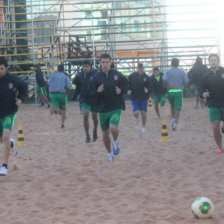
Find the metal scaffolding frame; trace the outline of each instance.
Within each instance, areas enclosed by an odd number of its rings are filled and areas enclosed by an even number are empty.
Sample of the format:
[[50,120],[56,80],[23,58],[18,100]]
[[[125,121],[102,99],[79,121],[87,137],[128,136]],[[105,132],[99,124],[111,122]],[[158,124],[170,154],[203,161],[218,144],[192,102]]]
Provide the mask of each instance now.
[[[188,70],[194,62],[197,56],[201,56],[206,63],[209,54],[219,52],[219,39],[216,33],[217,28],[214,16],[215,12],[213,6],[214,2],[209,0],[205,3],[201,0],[194,3],[185,3],[182,7],[195,9],[191,11],[181,12],[182,16],[188,15],[187,20],[178,18],[179,13],[177,9],[178,5],[169,4],[169,0],[140,0],[136,1],[132,0],[127,1],[123,0],[26,0],[12,0],[0,1],[0,18],[4,17],[0,23],[0,53],[8,58],[12,73],[23,74],[32,74],[32,68],[34,64],[40,64],[46,73],[51,73],[55,70],[57,63],[64,63],[69,74],[75,73],[79,70],[83,60],[87,58],[93,61],[94,67],[99,67],[99,57],[101,53],[108,52],[112,55],[114,63],[126,76],[135,70],[138,62],[144,63],[147,72],[151,73],[153,66],[159,66],[162,71],[168,68],[172,57],[176,57],[180,58],[181,66]],[[209,18],[199,17],[207,13]],[[175,27],[177,23],[182,24]],[[198,18],[193,16],[198,14]],[[178,35],[184,33],[184,36]],[[169,35],[173,33],[177,35]]]

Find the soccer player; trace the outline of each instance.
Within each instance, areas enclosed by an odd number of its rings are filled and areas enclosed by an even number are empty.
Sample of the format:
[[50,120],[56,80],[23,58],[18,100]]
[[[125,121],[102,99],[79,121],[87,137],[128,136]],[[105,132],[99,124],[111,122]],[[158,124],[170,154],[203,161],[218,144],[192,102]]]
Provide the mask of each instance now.
[[[222,145],[222,136],[220,130],[220,121],[224,121],[224,68],[220,66],[219,65],[220,59],[219,61],[219,56],[216,54],[212,54],[209,56],[209,60],[210,70],[209,68],[206,74],[203,78],[201,84],[200,95],[205,99],[206,99],[209,110],[209,114],[211,125],[212,123],[213,131],[213,136],[216,143],[218,147],[218,151],[220,154],[223,150]],[[222,132],[224,127],[223,125],[222,130]]]
[[12,75],[7,71],[8,67],[8,63],[4,57],[0,57],[0,142],[4,144],[4,151],[3,162],[2,166],[0,170],[0,176],[7,176],[8,164],[10,153],[10,148],[13,147],[14,142],[12,139],[10,142],[10,135],[13,128],[16,117],[16,113],[18,109],[25,97],[26,91],[26,86],[23,80],[16,76]]
[[188,81],[187,75],[186,74],[183,69],[178,68],[179,64],[179,59],[175,58],[173,58],[171,64],[172,68],[166,71],[164,75],[163,76],[163,80],[167,85],[168,92],[168,96],[167,96],[170,103],[171,108],[172,124],[172,131],[176,130],[180,115],[180,112],[182,108],[183,92],[183,90]]
[[132,107],[134,118],[134,120],[136,124],[138,123],[138,119],[139,113],[140,111],[142,118],[142,126],[141,130],[143,133],[147,131],[145,127],[147,119],[147,111],[148,101],[150,90],[150,80],[149,76],[145,74],[144,69],[143,63],[139,63],[137,67],[137,72],[132,73],[128,78],[129,82],[128,95],[132,96],[131,97],[132,103]]
[[[115,69],[111,69],[111,56],[108,54],[102,54],[100,58],[101,71],[93,78],[93,84],[92,93],[96,98],[97,111],[99,112],[99,116],[100,124],[102,130],[103,136],[103,141],[105,146],[108,153],[108,162],[113,162],[114,156],[118,154],[120,150],[118,140],[118,136],[119,132],[118,127],[120,122],[122,110],[125,110],[125,104],[123,96],[126,92],[128,83],[126,77],[119,72]],[[111,146],[110,133],[112,134],[112,146],[113,150],[111,150]]]
[[160,118],[159,107],[159,103],[162,108],[165,104],[166,100],[166,96],[167,90],[164,86],[162,78],[163,77],[163,73],[160,72],[158,67],[155,67],[153,70],[153,75],[151,77],[151,85],[152,91],[154,96],[153,97],[154,101],[155,109],[157,116],[157,118]]
[[51,97],[52,106],[51,110],[51,114],[55,113],[61,115],[61,128],[64,128],[65,126],[64,124],[66,116],[67,98],[66,93],[67,89],[71,89],[71,82],[69,78],[65,75],[64,71],[64,67],[61,63],[59,66],[58,64],[58,72],[54,73],[51,77],[48,82],[49,85],[49,89]]
[[73,99],[75,100],[79,94],[79,99],[81,106],[82,104],[83,119],[83,123],[86,136],[86,143],[90,143],[91,142],[91,138],[89,132],[89,115],[91,112],[94,127],[93,130],[93,134],[92,139],[94,143],[97,139],[97,132],[98,120],[95,105],[95,101],[91,94],[91,85],[94,75],[96,75],[97,71],[97,70],[91,68],[91,64],[89,60],[87,60],[83,62],[83,64],[82,71],[76,75],[72,83],[76,85],[76,88],[75,93]]

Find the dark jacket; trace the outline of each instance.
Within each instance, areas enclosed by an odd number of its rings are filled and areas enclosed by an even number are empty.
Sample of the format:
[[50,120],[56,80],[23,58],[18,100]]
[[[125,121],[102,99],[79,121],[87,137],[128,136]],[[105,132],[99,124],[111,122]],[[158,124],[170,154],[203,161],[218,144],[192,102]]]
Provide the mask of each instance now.
[[18,77],[14,75],[12,75],[8,72],[6,72],[5,76],[1,77],[0,80],[0,118],[3,118],[7,116],[15,113],[18,111],[18,107],[16,104],[16,98],[21,99],[19,100],[24,100],[26,92],[26,87],[25,82]]
[[74,101],[76,99],[79,94],[80,96],[79,100],[81,104],[82,103],[87,103],[92,105],[95,104],[95,100],[91,94],[91,87],[93,79],[97,72],[97,70],[93,69],[91,69],[89,74],[85,75],[84,72],[81,72],[76,75],[76,76],[73,80],[73,84],[77,85],[76,86],[75,92],[73,98]]
[[150,78],[151,88],[154,95],[159,96],[167,93],[167,88],[165,88],[164,83],[162,79],[163,73],[160,73],[160,79],[158,82],[154,75],[153,74]]
[[[95,75],[93,79],[92,94],[94,97],[95,95],[97,100],[96,102],[96,106],[97,112],[108,112],[119,109],[125,110],[125,104],[123,95],[126,93],[128,86],[128,82],[125,76],[121,73],[115,69],[111,69],[108,75],[101,71],[96,75]],[[98,87],[103,84],[104,84],[104,90],[101,94],[97,92]],[[116,86],[121,89],[121,94],[116,94]]]
[[208,107],[213,107],[217,108],[224,107],[224,68],[220,67],[219,68],[214,75],[210,68],[204,77],[203,77],[200,88],[200,94],[202,98],[203,93],[208,91],[210,93],[210,97],[207,98],[207,103]]
[[202,64],[195,64],[190,70],[188,73],[189,83],[190,85],[193,84],[197,86],[198,87],[199,87],[203,76],[204,76],[207,71],[207,66]]
[[46,86],[46,82],[45,82],[43,74],[41,70],[39,69],[38,68],[35,72],[36,74],[36,78],[37,84],[39,87],[43,87]]
[[[131,74],[128,79],[129,86],[128,89],[131,90],[131,99],[134,100],[148,100],[150,92],[151,92],[150,83],[150,77],[144,73],[143,75],[139,75],[138,72],[135,72]],[[144,87],[148,89],[148,93],[145,93],[144,88]]]

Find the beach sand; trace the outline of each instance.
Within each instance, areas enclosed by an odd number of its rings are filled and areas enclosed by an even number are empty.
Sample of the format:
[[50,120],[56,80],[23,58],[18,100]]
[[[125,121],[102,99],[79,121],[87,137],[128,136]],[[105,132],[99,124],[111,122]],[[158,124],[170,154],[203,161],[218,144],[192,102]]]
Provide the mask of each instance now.
[[[19,125],[22,125],[26,146],[17,146],[18,155],[10,157],[8,177],[0,177],[0,224],[11,224],[174,224],[178,223],[191,224],[197,223],[210,224],[224,224],[224,186],[224,154],[218,154],[216,145],[213,139],[212,132],[207,109],[193,109],[195,98],[190,99],[184,99],[182,111],[178,128],[174,133],[171,129],[171,121],[168,102],[165,107],[161,109],[162,119],[156,119],[154,110],[148,111],[147,132],[141,134],[141,124],[135,125],[133,120],[130,101],[126,103],[127,109],[123,112],[120,125],[119,142],[121,151],[113,163],[107,163],[107,154],[102,141],[102,134],[99,127],[98,131],[99,137],[95,143],[86,144],[83,126],[78,104],[73,102],[68,105],[68,112],[64,130],[60,128],[60,118],[56,115],[50,116],[48,108],[40,108],[36,105],[22,105],[18,113],[12,136],[17,139]],[[201,220],[194,219],[190,208],[193,201],[200,196],[209,197],[215,205],[215,212],[213,219]],[[169,141],[160,141],[163,118],[167,122]],[[1,145],[0,155],[2,159],[3,145]],[[92,133],[92,120],[90,119],[91,135]]]

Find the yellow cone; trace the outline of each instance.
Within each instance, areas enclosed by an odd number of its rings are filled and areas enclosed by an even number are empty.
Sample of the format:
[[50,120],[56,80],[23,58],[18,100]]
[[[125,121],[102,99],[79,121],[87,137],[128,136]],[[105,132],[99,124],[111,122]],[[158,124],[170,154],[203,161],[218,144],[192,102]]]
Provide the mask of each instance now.
[[149,97],[148,104],[148,110],[151,110],[152,108],[152,99],[153,98]]
[[162,129],[160,141],[169,141],[168,132],[166,122],[167,121],[163,120],[162,127]]
[[19,125],[18,132],[18,146],[24,146],[25,144],[24,138],[22,125]]

